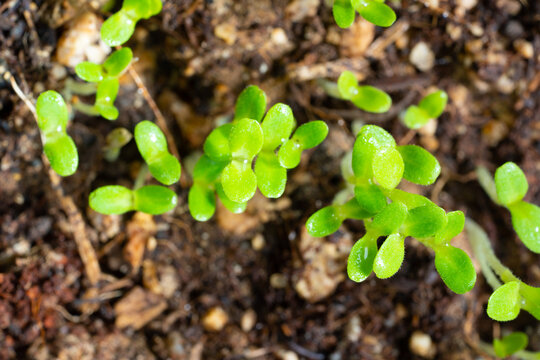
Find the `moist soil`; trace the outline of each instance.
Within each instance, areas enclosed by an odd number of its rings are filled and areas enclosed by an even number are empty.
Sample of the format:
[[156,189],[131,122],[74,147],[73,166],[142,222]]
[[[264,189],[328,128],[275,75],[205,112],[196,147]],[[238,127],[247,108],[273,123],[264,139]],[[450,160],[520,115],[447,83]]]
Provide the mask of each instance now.
[[[336,28],[328,1],[308,0],[178,0],[165,2],[162,14],[140,23],[129,44],[138,59],[134,67],[163,115],[184,167],[181,182],[172,187],[179,196],[179,206],[171,213],[151,218],[141,215],[103,216],[88,210],[88,194],[100,185],[117,184],[131,186],[140,173],[141,159],[133,142],[124,147],[117,161],[105,162],[102,151],[108,133],[117,126],[132,130],[138,121],[157,119],[139,87],[128,74],[124,75],[118,100],[119,118],[114,122],[76,112],[68,129],[79,148],[79,171],[55,187],[41,158],[42,148],[35,120],[5,76],[0,82],[0,359],[414,359],[418,358],[461,359],[490,358],[479,350],[478,341],[489,342],[508,331],[526,331],[530,338],[530,350],[540,351],[540,325],[526,312],[510,323],[494,323],[484,311],[490,291],[480,272],[474,290],[458,296],[445,287],[434,269],[433,254],[411,238],[406,241],[406,258],[401,270],[387,281],[371,277],[360,285],[346,279],[344,267],[349,248],[364,232],[361,222],[347,221],[337,233],[323,240],[310,238],[304,231],[305,220],[343,188],[339,161],[352,147],[354,129],[361,123],[378,124],[391,132],[399,143],[420,144],[435,154],[443,167],[438,183],[422,189],[405,183],[404,188],[430,197],[448,211],[460,209],[486,229],[501,260],[530,285],[540,286],[540,261],[520,243],[512,229],[509,213],[492,203],[478,184],[473,170],[480,164],[492,171],[507,161],[514,161],[525,171],[530,186],[525,200],[540,204],[540,30],[540,3],[533,1],[434,0],[391,2],[399,19],[390,29],[375,28],[360,20],[349,30]],[[305,154],[299,167],[289,172],[287,189],[282,199],[268,200],[257,194],[244,214],[233,215],[222,209],[208,222],[195,222],[188,212],[189,167],[211,128],[233,114],[235,97],[250,83],[265,89],[270,103],[282,102],[291,105],[298,123],[322,118],[331,128],[326,142]],[[9,71],[31,102],[46,88],[65,93],[75,78],[74,68],[60,64],[57,53],[61,39],[82,13],[90,12],[103,20],[120,5],[103,12],[93,9],[96,2],[5,0],[0,3],[0,72]],[[378,115],[362,112],[348,102],[329,97],[321,87],[324,80],[335,81],[343,70],[353,70],[363,83],[379,87],[391,94],[394,104],[389,113]],[[436,87],[448,92],[450,101],[443,116],[419,132],[406,130],[398,114]],[[100,282],[91,285],[74,238],[73,216],[83,218],[83,233],[96,253],[102,273]],[[470,252],[465,234],[453,242]],[[75,203],[73,211],[66,210],[66,201]]]

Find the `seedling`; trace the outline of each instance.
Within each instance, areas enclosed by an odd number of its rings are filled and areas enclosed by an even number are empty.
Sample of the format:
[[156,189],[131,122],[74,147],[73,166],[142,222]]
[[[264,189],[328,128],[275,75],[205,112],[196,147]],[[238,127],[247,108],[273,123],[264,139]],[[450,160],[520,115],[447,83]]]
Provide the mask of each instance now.
[[110,132],[107,136],[106,140],[106,144],[103,149],[105,159],[110,162],[116,161],[119,157],[121,148],[128,144],[131,140],[133,136],[127,129],[123,128],[116,128]]
[[[193,185],[190,190],[188,199],[190,211],[193,217],[200,221],[205,221],[212,217],[216,208],[215,197],[216,193],[227,209],[234,213],[245,211],[247,201],[251,199],[258,188],[265,197],[278,198],[284,193],[287,177],[287,170],[298,166],[303,150],[313,148],[323,141],[329,129],[323,121],[313,121],[299,126],[293,134],[296,122],[289,106],[279,103],[275,105],[265,114],[267,105],[265,92],[255,86],[249,86],[242,92],[237,100],[233,122],[219,126],[211,132],[204,143],[204,154],[195,165],[193,172]],[[256,158],[255,165],[252,170],[252,162]]]
[[93,106],[75,102],[74,106],[79,110],[90,115],[100,115],[109,120],[116,120],[119,114],[118,109],[113,105],[119,90],[119,78],[130,64],[133,56],[132,51],[128,48],[123,48],[110,55],[102,65],[89,62],[83,62],[78,64],[75,69],[78,76],[84,80],[93,83],[97,83],[97,88],[95,104]]
[[174,191],[162,186],[150,185],[142,187],[136,190],[132,190],[122,186],[116,185],[102,186],[92,192],[89,197],[89,206],[94,210],[105,215],[120,214],[131,211],[139,211],[154,215],[159,215],[174,209],[177,204],[177,197]]
[[[400,268],[404,258],[404,241],[407,236],[412,236],[435,252],[435,266],[445,284],[456,293],[462,294],[472,289],[476,279],[476,273],[469,257],[463,250],[450,245],[450,240],[462,231],[464,224],[464,214],[460,211],[447,212],[423,196],[405,192],[396,188],[403,178],[411,182],[422,185],[432,185],[440,173],[440,166],[436,158],[421,147],[414,145],[397,146],[393,137],[380,127],[373,125],[366,125],[361,128],[348,161],[342,168],[343,175],[352,189],[347,200],[323,208],[313,214],[306,223],[307,230],[312,236],[321,237],[326,236],[336,231],[346,219],[364,220],[366,233],[353,247],[349,256],[347,270],[349,277],[356,282],[364,281],[373,271],[377,277],[384,279],[393,276]],[[377,240],[381,237],[386,237],[381,247],[377,248]]]
[[181,167],[177,158],[169,153],[165,136],[159,127],[150,121],[145,120],[137,124],[135,128],[135,140],[140,153],[147,164],[150,172],[158,181],[165,185],[171,185],[179,180],[181,173]]
[[79,160],[76,146],[71,137],[67,134],[66,129],[68,118],[68,109],[61,95],[54,91],[50,90],[41,94],[38,98],[36,107],[38,127],[40,128],[44,152],[50,163],[53,170],[62,176],[68,176],[73,174],[77,170]]
[[375,113],[382,113],[388,111],[392,104],[392,101],[389,95],[383,91],[374,87],[366,85],[362,86],[358,85],[358,81],[353,73],[349,71],[344,71],[340,76],[338,80],[337,86],[339,94],[342,99],[349,100],[357,107],[365,111]]
[[446,106],[448,98],[447,93],[441,90],[438,90],[429,94],[423,98],[417,106],[413,105],[408,107],[402,119],[404,124],[411,129],[419,129],[428,123],[430,119],[434,119],[440,116],[444,110]]
[[132,35],[136,25],[139,20],[149,18],[160,13],[162,8],[162,4],[161,0],[124,0],[123,4],[121,9],[106,20],[103,24],[101,30],[101,37],[106,44],[112,47],[124,44]]
[[334,0],[333,7],[333,12],[334,18],[339,27],[343,28],[347,28],[351,26],[355,19],[355,10],[366,20],[378,26],[385,27],[391,26],[396,21],[396,14],[388,5],[384,4],[384,0]]

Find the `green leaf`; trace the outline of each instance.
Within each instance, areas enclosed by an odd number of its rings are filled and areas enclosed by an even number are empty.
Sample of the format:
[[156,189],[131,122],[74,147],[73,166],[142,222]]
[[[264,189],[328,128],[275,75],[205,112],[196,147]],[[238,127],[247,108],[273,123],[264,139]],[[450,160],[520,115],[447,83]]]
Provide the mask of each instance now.
[[372,223],[368,225],[370,230],[380,236],[390,235],[399,231],[399,229],[406,219],[408,214],[406,206],[404,204],[395,202],[388,205],[374,217]]
[[262,129],[258,121],[253,119],[243,118],[244,119],[238,120],[234,123],[229,136],[229,140],[232,157],[236,159],[246,160],[250,161],[259,153],[262,148],[263,142],[263,134]]
[[495,182],[498,200],[504,205],[508,207],[508,206],[523,199],[528,190],[528,184],[524,173],[514,162],[507,162],[496,170],[495,175]]
[[[358,94],[358,81],[355,75],[350,71],[343,71],[339,77],[337,84],[339,92],[342,98],[346,100],[351,100],[354,96]],[[345,0],[350,5],[350,0]],[[354,18],[354,9],[353,11],[353,20]]]
[[385,279],[394,275],[399,269],[404,259],[404,237],[399,234],[392,234],[385,240],[375,257],[373,265],[373,270],[378,278]]
[[254,85],[250,85],[242,91],[238,98],[236,103],[234,120],[244,119],[245,118],[260,121],[263,117],[266,110],[266,94],[258,87]]
[[165,185],[171,185],[175,183],[180,179],[181,173],[181,167],[180,163],[176,157],[168,153],[166,153],[161,156],[148,163],[149,170],[153,177],[161,183]]
[[534,253],[540,253],[540,208],[536,205],[521,201],[520,201],[508,206],[512,216],[512,222],[514,229],[525,246]]
[[448,95],[443,90],[438,90],[424,97],[420,102],[418,106],[426,112],[430,118],[436,118],[440,116],[444,110],[446,106],[448,99]]
[[533,287],[528,285],[524,283],[520,283],[520,293],[523,299],[523,303],[521,305],[522,309],[525,310],[535,317],[538,320],[540,320],[540,287]]
[[101,28],[101,38],[108,46],[113,47],[121,45],[128,41],[132,35],[134,31],[137,21],[130,17],[127,13],[123,11],[119,11],[108,18],[103,24]]
[[431,237],[440,231],[443,230],[447,223],[447,219],[445,211],[443,209],[432,203],[427,203],[429,204],[421,206],[409,210],[408,217],[406,221],[406,234],[419,239]]
[[349,255],[347,265],[347,272],[350,279],[356,282],[362,282],[370,275],[373,270],[374,261],[378,251],[377,246],[377,238],[370,235],[371,234],[367,234],[356,242]]
[[106,71],[109,76],[114,77],[118,77],[122,72],[126,70],[130,63],[133,57],[133,54],[130,48],[126,47],[116,51],[107,58],[103,65],[103,67]]
[[306,223],[306,228],[308,232],[311,236],[318,237],[324,237],[329,235],[333,233],[338,230],[342,223],[344,219],[341,215],[339,211],[338,206],[334,205],[322,208],[310,216]]
[[463,211],[454,211],[446,214],[447,218],[447,223],[444,229],[435,235],[435,243],[440,244],[448,243],[451,239],[458,235],[463,230],[465,222],[465,217]]
[[489,317],[497,321],[509,321],[515,319],[518,315],[520,311],[520,307],[521,297],[519,292],[520,284],[518,281],[512,281],[503,285],[497,289],[495,291],[490,297],[488,301],[487,312]]
[[236,214],[244,212],[247,206],[247,202],[241,203],[237,203],[230,200],[226,195],[221,184],[217,182],[216,187],[216,191],[219,198],[223,205],[231,212]]
[[76,74],[82,79],[89,82],[101,82],[104,78],[103,70],[102,66],[91,62],[87,62],[82,62],[76,65],[75,70]]
[[202,155],[199,159],[195,165],[193,171],[193,177],[194,181],[204,184],[213,184],[218,178],[228,162],[223,162],[215,161],[206,155]]
[[77,169],[79,161],[78,152],[75,143],[69,135],[64,133],[58,135],[47,137],[43,148],[44,152],[50,163],[52,169],[61,176],[69,176],[75,173]]
[[149,16],[153,16],[158,14],[161,12],[163,4],[162,6],[162,0],[149,0]]
[[304,150],[313,148],[322,143],[326,137],[328,133],[328,126],[324,121],[318,120],[316,121],[311,121],[300,126],[295,132],[292,138],[297,141]]
[[433,204],[430,200],[423,196],[416,194],[409,193],[399,189],[393,189],[389,194],[389,198],[393,201],[402,203],[409,209],[411,209],[426,205]]
[[380,149],[388,147],[395,147],[396,145],[394,138],[390,134],[380,127],[373,125],[364,125],[361,129],[354,144],[352,158],[352,166],[355,176],[361,178],[371,178],[373,173],[372,170],[372,160],[375,153]]
[[66,127],[68,120],[68,112],[67,107],[61,95],[54,91],[50,90],[40,94],[37,100],[36,106],[38,127],[46,134],[50,132],[65,132]]
[[231,131],[233,127],[233,124],[229,123],[220,126],[212,131],[208,136],[205,141],[203,147],[205,154],[211,158],[218,161],[230,161],[231,155],[231,151],[230,147],[229,138]]
[[291,108],[287,105],[279,103],[271,107],[261,124],[264,136],[264,141],[263,150],[272,151],[289,139],[295,125],[295,120]]
[[471,290],[474,286],[476,279],[476,272],[470,258],[463,250],[447,245],[435,248],[435,266],[444,283],[453,291],[458,294],[462,294]]
[[148,185],[138,189],[133,192],[133,202],[135,210],[154,215],[159,215],[173,210],[177,204],[177,196],[173,191],[165,187],[156,185]]
[[277,156],[272,152],[262,151],[256,159],[254,171],[257,177],[258,188],[265,197],[272,198],[279,198],[284,192],[287,180],[287,173],[285,168],[281,166]]
[[337,206],[338,211],[343,219],[351,219],[362,220],[368,218],[372,216],[372,214],[368,212],[359,205],[356,198],[352,198],[344,204]]
[[416,184],[423,185],[428,185],[433,184],[441,172],[441,168],[439,163],[435,157],[427,151],[421,147],[416,145],[407,145],[403,146],[398,146],[397,149],[401,155],[405,166],[403,176],[407,180]]
[[409,128],[414,130],[422,127],[428,123],[431,118],[427,112],[423,109],[422,109],[417,106],[413,105],[408,107],[405,113],[403,120],[404,124]]
[[102,214],[108,215],[117,214],[121,214],[133,210],[133,194],[131,190],[125,187],[117,185],[106,186],[100,187],[92,192],[89,196],[89,206],[94,210]]
[[389,27],[394,23],[396,19],[396,15],[394,11],[387,5],[383,3],[375,1],[368,1],[370,0],[360,2],[360,6],[356,7],[356,9],[360,14],[364,18],[368,21],[378,26],[385,27]]
[[251,163],[246,163],[235,160],[233,160],[223,170],[221,177],[221,182],[225,193],[230,200],[239,203],[247,202],[248,200],[252,198],[255,193],[257,186],[257,179],[255,174],[251,168]]
[[346,28],[350,27],[353,23],[355,18],[355,11],[351,4],[350,0],[334,0],[333,9],[333,15],[335,20],[337,24],[340,28]]
[[387,147],[377,151],[373,157],[372,168],[375,180],[385,189],[393,189],[399,184],[403,176],[404,170],[404,163],[400,153],[394,148]]
[[351,100],[355,106],[365,111],[373,113],[383,113],[388,111],[392,105],[392,101],[390,96],[385,92],[381,90],[371,86],[358,86],[357,89],[357,94],[353,96]]
[[377,185],[373,184],[366,183],[357,185],[354,189],[355,195],[358,205],[370,213],[375,214],[382,210],[387,204],[386,196]]
[[206,221],[214,215],[216,206],[215,199],[215,195],[212,189],[207,185],[203,185],[195,183],[190,189],[188,196],[188,204],[190,213],[195,220],[200,221]]
[[299,165],[301,158],[301,156],[303,149],[300,143],[295,139],[290,139],[283,144],[280,148],[278,152],[278,158],[281,165],[282,166],[287,169],[291,169]]
[[501,358],[504,358],[513,354],[526,348],[528,344],[528,337],[525,333],[521,332],[514,332],[500,339],[494,339],[493,346],[496,355]]
[[96,104],[95,106],[100,115],[104,118],[112,121],[117,119],[119,115],[118,109],[114,106],[112,105]]

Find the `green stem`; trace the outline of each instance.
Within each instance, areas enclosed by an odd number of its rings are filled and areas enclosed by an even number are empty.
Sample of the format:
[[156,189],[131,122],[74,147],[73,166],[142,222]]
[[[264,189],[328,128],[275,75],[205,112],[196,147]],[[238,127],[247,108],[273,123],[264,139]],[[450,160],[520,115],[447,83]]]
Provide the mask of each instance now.
[[72,103],[72,107],[76,110],[87,115],[92,116],[96,116],[100,115],[99,111],[95,108],[95,106],[80,102],[74,102],[76,103]]
[[66,91],[70,94],[76,94],[86,96],[95,94],[97,90],[97,84],[95,83],[85,83],[77,82],[69,78],[65,83],[65,91]]
[[[512,354],[512,356],[522,360],[539,360],[540,358],[540,352],[532,352],[524,350],[522,350]],[[479,348],[483,351],[489,355],[494,357],[498,357],[496,354],[492,345],[479,340],[478,344]]]
[[324,79],[317,79],[317,84],[323,88],[323,89],[328,95],[338,99],[343,99],[339,91],[337,83]]
[[479,166],[476,170],[477,177],[479,182],[481,186],[495,204],[501,205],[498,199],[495,182],[491,174],[485,167]]
[[503,285],[497,278],[498,275],[504,284],[512,281],[521,281],[505,266],[504,266],[496,256],[492,248],[487,235],[482,228],[471,219],[467,218],[465,224],[468,235],[473,251],[481,266],[482,271],[487,281],[494,290]]
[[143,186],[146,180],[147,174],[148,176],[149,170],[148,166],[145,162],[139,170],[137,177],[134,182],[133,191],[137,190]]

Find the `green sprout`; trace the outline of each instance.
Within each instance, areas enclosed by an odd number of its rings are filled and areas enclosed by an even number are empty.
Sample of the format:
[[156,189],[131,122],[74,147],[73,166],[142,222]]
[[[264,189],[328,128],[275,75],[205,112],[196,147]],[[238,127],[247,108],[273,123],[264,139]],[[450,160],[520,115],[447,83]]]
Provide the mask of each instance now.
[[77,170],[79,159],[77,149],[75,144],[71,137],[67,134],[66,129],[68,121],[68,109],[61,95],[54,91],[50,90],[40,94],[37,100],[36,109],[38,126],[41,131],[44,152],[50,163],[53,170],[62,176],[68,176],[73,174]]
[[528,343],[528,337],[525,333],[521,332],[514,332],[500,339],[494,339],[493,344],[494,352],[498,357],[503,358],[514,354],[519,351],[523,350],[527,347]]
[[174,191],[162,186],[150,185],[142,187],[136,190],[132,190],[122,186],[117,185],[102,186],[92,192],[89,197],[89,206],[94,210],[105,215],[120,214],[131,211],[139,211],[154,215],[159,215],[174,209],[177,204],[177,197]]
[[413,105],[408,107],[402,119],[404,124],[411,129],[419,129],[428,123],[431,119],[435,119],[441,115],[445,108],[448,100],[447,94],[442,90],[438,90],[431,93],[424,97],[417,106]]
[[494,180],[485,168],[479,168],[477,172],[481,184],[494,202],[505,207],[510,211],[512,218],[512,222],[514,229],[525,246],[534,253],[540,253],[540,207],[522,200],[528,190],[528,183],[524,173],[514,162],[507,162],[497,169]]
[[147,19],[160,13],[162,8],[162,4],[161,0],[124,0],[123,4],[121,9],[106,20],[103,24],[101,30],[101,37],[106,44],[112,47],[121,45],[128,41],[134,32],[135,27],[138,21],[142,19]]
[[394,23],[396,19],[396,14],[388,5],[384,4],[384,0],[334,0],[333,7],[333,12],[334,18],[338,26],[342,28],[347,28],[352,25],[355,19],[355,11],[357,11],[363,18],[377,26],[388,27]]
[[490,286],[495,290],[488,300],[487,312],[488,316],[497,321],[510,321],[516,318],[522,309],[526,311],[540,321],[540,288],[530,286],[523,282],[514,275],[511,270],[504,266],[496,256],[492,248],[488,237],[484,230],[472,220],[467,219],[465,227],[476,258],[480,264],[483,273]]
[[351,71],[344,71],[338,79],[337,88],[339,95],[342,99],[349,100],[357,107],[365,111],[375,113],[382,113],[388,111],[392,104],[392,101],[389,95],[383,91],[369,85],[360,86],[356,77]]
[[[266,94],[256,86],[249,86],[238,97],[233,121],[218,127],[211,132],[204,143],[204,153],[195,165],[193,172],[193,185],[190,190],[188,198],[190,212],[196,220],[205,221],[213,216],[216,206],[216,195],[228,210],[234,213],[245,211],[247,201],[251,199],[258,188],[265,197],[278,198],[283,194],[287,180],[287,170],[298,166],[302,151],[316,146],[323,141],[329,131],[327,125],[321,121],[313,121],[302,125],[295,130],[296,122],[289,106],[279,103],[271,107],[265,115],[267,105]],[[256,158],[254,168],[252,164]]]
[[150,121],[145,120],[136,125],[134,134],[136,143],[140,153],[147,164],[150,172],[158,181],[165,185],[171,185],[179,180],[181,173],[181,167],[178,159],[169,152],[167,146],[167,141],[165,136],[159,127]]
[[[476,273],[469,257],[463,250],[450,245],[451,239],[460,233],[464,226],[464,214],[460,211],[446,212],[424,196],[408,193],[396,188],[403,178],[411,182],[422,185],[432,185],[439,175],[441,168],[436,158],[424,149],[415,145],[397,146],[393,137],[383,129],[374,125],[365,125],[361,129],[355,142],[351,156],[346,156],[342,165],[342,173],[349,186],[338,198],[342,200],[319,210],[310,217],[306,224],[307,231],[313,236],[323,237],[337,231],[345,219],[365,220],[366,234],[355,243],[349,256],[347,270],[349,277],[356,282],[364,281],[373,271],[378,278],[389,278],[399,270],[404,259],[404,241],[407,236],[413,237],[435,252],[435,266],[443,281],[454,292],[461,294],[471,290],[476,280]],[[380,237],[386,237],[380,248],[376,245]]]
[[77,109],[90,115],[100,115],[109,120],[116,120],[119,114],[118,109],[113,105],[119,90],[119,78],[126,70],[130,64],[133,57],[131,49],[127,48],[122,48],[109,56],[102,65],[89,62],[83,62],[78,64],[75,68],[76,73],[83,80],[93,83],[97,83],[97,89],[95,103],[93,106],[79,103],[74,104]]
[[116,161],[119,157],[121,148],[128,144],[131,140],[133,136],[127,129],[119,127],[113,130],[107,135],[106,140],[106,144],[103,148],[104,156],[107,161],[112,162]]

